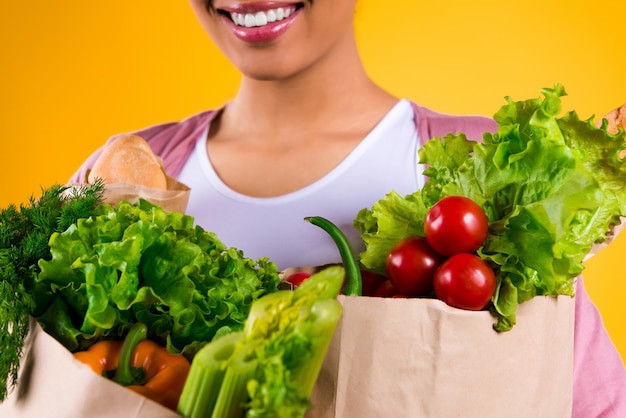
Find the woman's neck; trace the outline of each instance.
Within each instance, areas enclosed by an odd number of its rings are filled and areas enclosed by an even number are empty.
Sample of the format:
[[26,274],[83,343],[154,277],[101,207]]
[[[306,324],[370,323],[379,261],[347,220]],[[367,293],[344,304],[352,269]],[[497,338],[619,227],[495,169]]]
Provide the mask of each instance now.
[[324,176],[340,163],[368,135],[398,100],[378,86],[367,75],[354,48],[342,48],[342,53],[327,57],[296,73],[271,80],[244,78],[237,96],[212,123],[207,143],[207,152],[215,170],[225,184],[242,194],[260,197],[278,196],[303,188]]
[[323,129],[333,131],[364,129],[376,123],[397,100],[372,81],[363,67],[355,47],[339,59],[335,56],[312,66],[288,77],[277,80],[257,80],[244,77],[237,95],[226,107],[220,123],[220,129],[253,132],[264,132],[272,135],[260,135],[280,140],[283,132],[309,130],[313,132]]

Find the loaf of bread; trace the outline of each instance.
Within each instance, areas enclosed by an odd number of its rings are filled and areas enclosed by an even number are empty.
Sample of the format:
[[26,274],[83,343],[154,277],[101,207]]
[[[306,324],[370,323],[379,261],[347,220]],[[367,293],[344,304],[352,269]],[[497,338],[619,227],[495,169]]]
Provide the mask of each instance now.
[[159,159],[152,151],[148,143],[142,138],[136,135],[125,135],[117,138],[107,145],[95,163],[88,175],[88,182],[92,183],[96,178],[100,178],[105,184],[118,183],[128,183],[167,190],[167,178]]

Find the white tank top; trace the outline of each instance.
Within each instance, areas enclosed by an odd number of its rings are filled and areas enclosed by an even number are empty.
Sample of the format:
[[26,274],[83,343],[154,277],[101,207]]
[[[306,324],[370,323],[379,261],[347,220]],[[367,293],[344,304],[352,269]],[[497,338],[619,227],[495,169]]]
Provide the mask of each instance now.
[[380,122],[338,166],[322,178],[306,187],[288,194],[267,198],[252,197],[238,193],[223,183],[212,167],[206,149],[206,132],[201,136],[178,178],[182,182],[191,188],[187,213],[193,216],[197,224],[209,231],[213,231],[228,246],[242,250],[245,256],[254,259],[266,257],[275,262],[280,270],[292,267],[320,266],[341,261],[337,248],[326,232],[303,220],[307,216],[323,216],[341,228],[351,242],[356,253],[364,249],[358,232],[353,228],[353,221],[361,208],[371,208],[374,203],[393,190],[404,196],[415,191],[423,185],[422,169],[418,164],[417,148],[419,143],[411,103],[401,99]]

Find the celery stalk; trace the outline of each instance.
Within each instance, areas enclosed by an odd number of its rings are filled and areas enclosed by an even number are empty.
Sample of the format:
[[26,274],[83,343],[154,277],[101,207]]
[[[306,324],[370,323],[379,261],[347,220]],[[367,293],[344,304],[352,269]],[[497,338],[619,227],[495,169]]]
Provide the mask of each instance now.
[[263,350],[257,350],[258,370],[256,378],[249,383],[249,398],[247,415],[261,418],[290,417],[302,417],[311,406],[309,400],[335,329],[341,317],[342,308],[336,297],[343,283],[345,271],[342,267],[334,266],[317,273],[305,281],[293,292],[279,292],[260,298],[253,303],[244,331],[247,341],[258,341]]
[[[284,310],[295,304],[303,305],[312,303],[316,300],[336,299],[341,289],[345,276],[345,270],[339,266],[331,266],[314,274],[311,278],[307,279],[294,291],[284,290],[265,295],[254,302],[251,306],[248,317],[244,326],[244,332],[249,340],[255,334],[259,336],[268,335],[275,330],[267,327],[280,325],[276,322],[285,315],[280,315]],[[261,325],[260,321],[264,321]]]
[[328,299],[315,302],[311,309],[311,313],[315,318],[311,325],[311,339],[315,340],[315,349],[313,357],[293,371],[293,379],[297,387],[301,388],[301,392],[305,397],[310,397],[311,395],[329,346],[333,337],[335,329],[341,317],[342,311],[342,306],[336,299]]
[[342,307],[336,299],[345,278],[345,269],[335,265],[315,274],[294,291],[277,291],[253,301],[243,332],[228,335],[208,344],[196,354],[177,411],[187,418],[235,418],[250,417],[263,418],[302,417],[311,406],[309,400],[323,361],[342,312]]
[[234,354],[230,360],[222,382],[222,386],[213,411],[212,418],[242,418],[245,414],[245,404],[248,399],[247,388],[247,384],[254,376],[257,369],[258,363],[252,351],[254,344],[245,345]]
[[177,412],[186,418],[209,418],[213,412],[216,401],[220,392],[226,371],[226,366],[238,343],[243,340],[244,336],[243,332],[234,332],[211,342],[206,345],[195,355],[178,404]]
[[294,290],[294,294],[296,298],[303,298],[320,300],[325,299],[336,299],[341,290],[347,275],[345,268],[335,265],[326,268],[316,273],[310,278],[304,281],[299,287]]

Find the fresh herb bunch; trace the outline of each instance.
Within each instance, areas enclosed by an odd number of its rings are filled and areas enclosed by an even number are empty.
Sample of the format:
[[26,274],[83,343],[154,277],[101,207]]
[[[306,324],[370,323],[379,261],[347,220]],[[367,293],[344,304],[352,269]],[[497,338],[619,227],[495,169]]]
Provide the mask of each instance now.
[[91,216],[97,206],[102,203],[104,186],[101,180],[91,184],[78,186],[58,185],[43,189],[40,198],[31,197],[28,203],[17,206],[12,204],[0,211],[0,401],[5,400],[9,388],[15,387],[25,337],[29,328],[29,316],[35,313],[36,306],[35,299],[35,278],[39,271],[38,264],[39,259],[50,259],[51,255],[48,243],[50,236],[55,232],[62,232],[79,219]]

